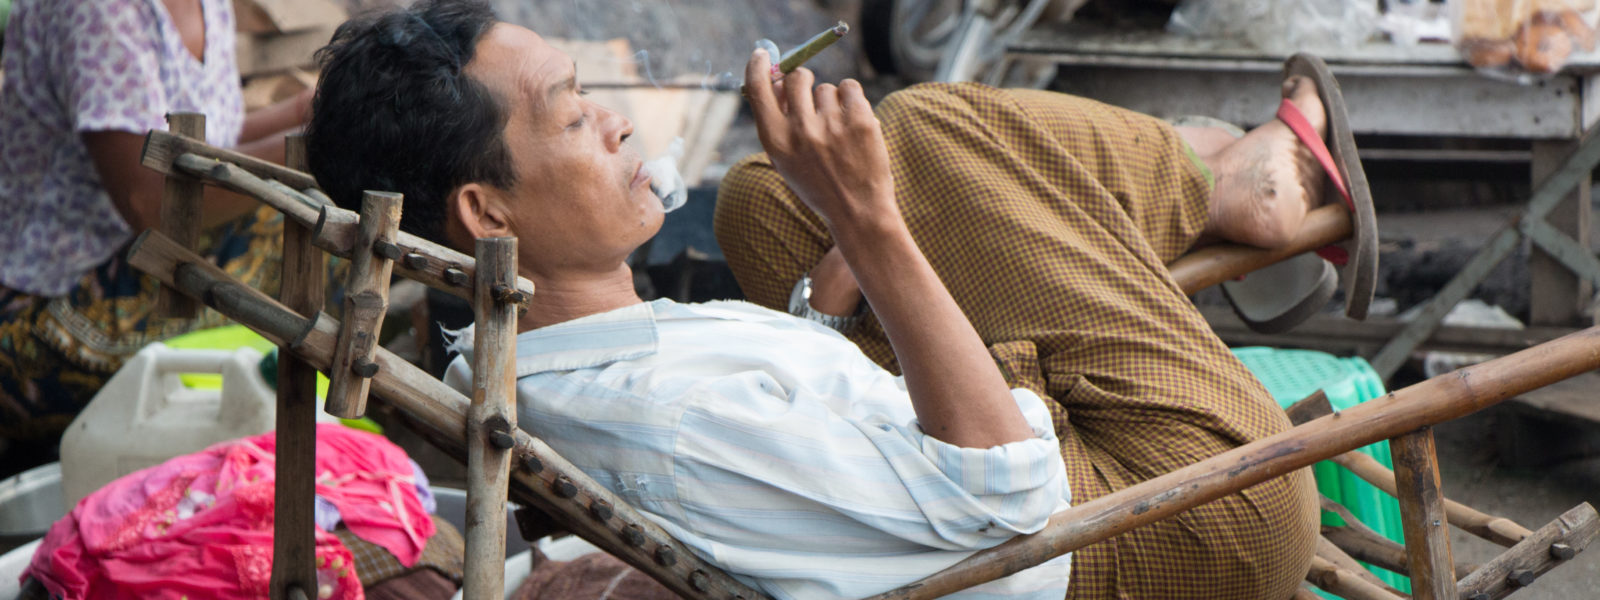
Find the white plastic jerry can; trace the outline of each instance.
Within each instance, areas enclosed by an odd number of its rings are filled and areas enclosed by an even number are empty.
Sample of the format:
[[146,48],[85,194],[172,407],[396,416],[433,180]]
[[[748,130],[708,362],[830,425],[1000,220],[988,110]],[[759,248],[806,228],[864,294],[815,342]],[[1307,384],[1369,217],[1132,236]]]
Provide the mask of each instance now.
[[[258,373],[262,354],[251,348],[229,350],[174,349],[154,342],[133,356],[107,383],[64,432],[61,447],[62,492],[69,506],[118,477],[161,463],[176,456],[196,452],[219,442],[264,433],[275,428],[275,393]],[[191,389],[179,377],[187,373],[221,373],[221,389]]]

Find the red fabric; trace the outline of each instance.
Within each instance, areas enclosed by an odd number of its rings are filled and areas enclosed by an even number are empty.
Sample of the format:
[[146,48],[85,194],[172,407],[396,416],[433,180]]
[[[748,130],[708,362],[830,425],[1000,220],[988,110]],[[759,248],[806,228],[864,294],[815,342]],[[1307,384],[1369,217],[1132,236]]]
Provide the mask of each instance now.
[[[219,444],[118,479],[83,499],[68,515],[53,525],[23,576],[38,579],[52,595],[64,598],[262,598],[267,595],[271,572],[274,495],[274,433]],[[315,492],[337,505],[352,531],[392,550],[404,562],[414,564],[434,527],[411,487],[412,471],[404,452],[383,438],[337,425],[318,425]],[[333,535],[318,529],[315,536],[319,588],[317,597],[358,600],[364,597],[348,550]]]

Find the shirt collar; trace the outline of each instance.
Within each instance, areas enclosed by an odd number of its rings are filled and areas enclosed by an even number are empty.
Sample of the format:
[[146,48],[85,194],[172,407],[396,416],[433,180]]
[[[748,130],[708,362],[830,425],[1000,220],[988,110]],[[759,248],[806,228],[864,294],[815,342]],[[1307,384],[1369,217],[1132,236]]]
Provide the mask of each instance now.
[[516,377],[522,377],[546,371],[571,370],[599,367],[610,363],[653,355],[658,351],[659,338],[654,303],[641,302],[618,309],[524,332],[516,337]]

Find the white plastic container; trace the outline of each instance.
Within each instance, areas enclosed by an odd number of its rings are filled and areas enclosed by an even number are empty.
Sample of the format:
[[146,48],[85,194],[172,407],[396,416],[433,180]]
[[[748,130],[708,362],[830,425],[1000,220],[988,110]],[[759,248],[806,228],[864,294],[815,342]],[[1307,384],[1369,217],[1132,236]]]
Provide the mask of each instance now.
[[[275,394],[258,372],[262,354],[248,347],[231,351],[175,349],[154,342],[133,356],[108,382],[65,431],[61,446],[62,491],[68,507],[116,478],[184,454],[196,452],[218,442],[269,432],[275,427]],[[222,390],[190,389],[179,380],[183,373],[221,373]]]

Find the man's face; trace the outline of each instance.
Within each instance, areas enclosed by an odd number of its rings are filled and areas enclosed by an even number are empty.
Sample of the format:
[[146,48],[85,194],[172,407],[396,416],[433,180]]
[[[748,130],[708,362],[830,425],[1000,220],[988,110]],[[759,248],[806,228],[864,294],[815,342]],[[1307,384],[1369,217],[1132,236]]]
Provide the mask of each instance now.
[[662,205],[651,190],[638,153],[622,141],[633,132],[630,120],[584,99],[572,59],[526,28],[500,23],[483,36],[467,71],[497,95],[509,114],[504,135],[517,181],[501,198],[508,208],[512,231],[519,239],[519,261],[525,272],[548,276],[571,270],[612,270],[659,229],[663,216]]

